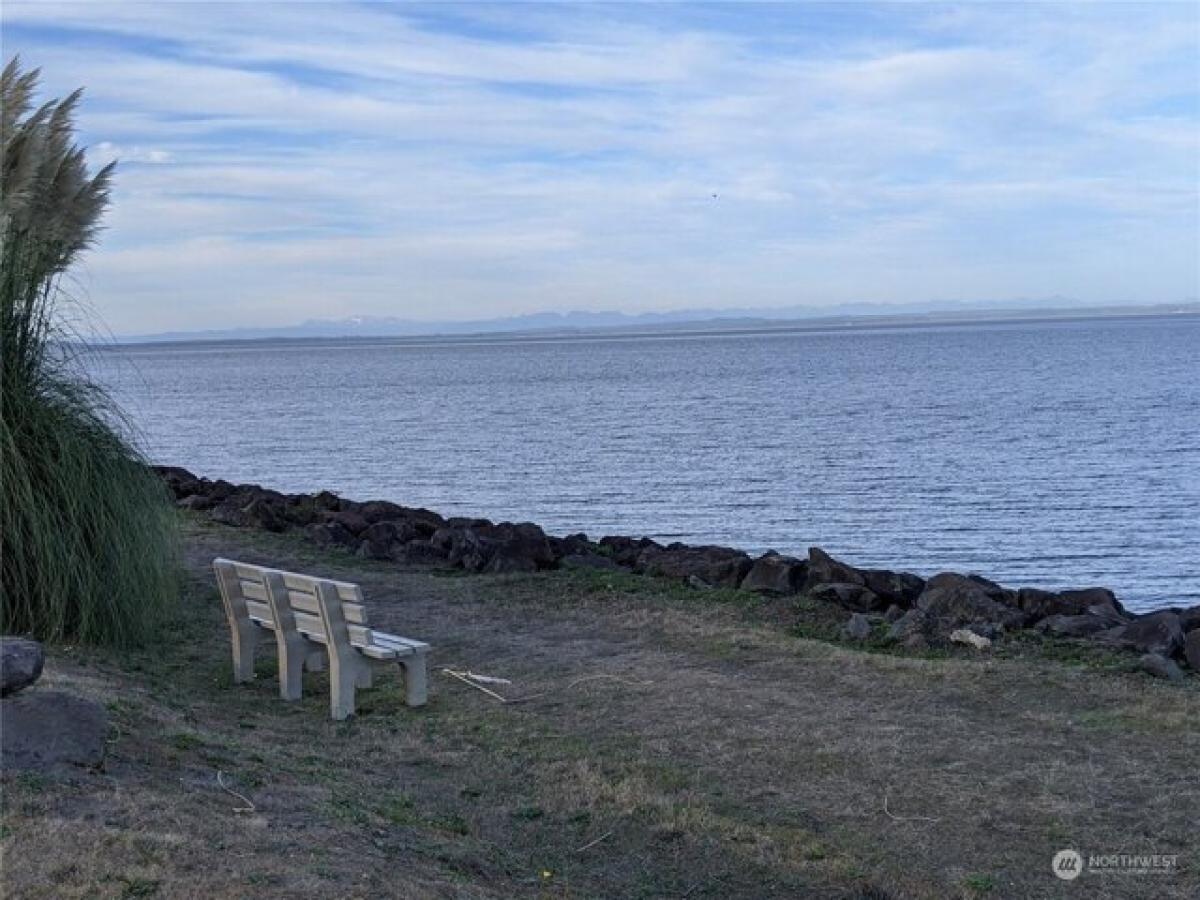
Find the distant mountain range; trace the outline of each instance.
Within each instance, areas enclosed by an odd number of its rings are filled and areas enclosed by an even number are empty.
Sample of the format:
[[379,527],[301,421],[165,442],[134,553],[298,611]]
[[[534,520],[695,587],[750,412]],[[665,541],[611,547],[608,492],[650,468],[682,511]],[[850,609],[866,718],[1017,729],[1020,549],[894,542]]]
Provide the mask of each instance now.
[[863,303],[824,307],[694,309],[633,314],[611,311],[542,312],[508,317],[463,321],[426,321],[394,317],[357,316],[339,319],[311,319],[293,326],[180,331],[118,337],[119,343],[369,337],[414,337],[537,334],[545,335],[596,332],[681,331],[723,329],[767,329],[802,324],[817,327],[844,327],[895,324],[1111,316],[1183,314],[1200,314],[1200,302],[1190,301],[1177,304],[1092,306],[1062,296],[988,303],[952,302],[896,305]]

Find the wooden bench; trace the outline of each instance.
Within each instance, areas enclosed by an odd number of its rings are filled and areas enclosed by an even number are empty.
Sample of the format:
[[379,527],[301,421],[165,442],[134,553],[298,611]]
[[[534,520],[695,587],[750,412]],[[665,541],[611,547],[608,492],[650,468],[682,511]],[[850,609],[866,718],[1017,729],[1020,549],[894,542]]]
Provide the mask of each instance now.
[[266,630],[274,633],[277,647],[281,698],[289,701],[301,698],[303,669],[320,670],[329,659],[332,718],[340,721],[355,712],[355,688],[371,686],[370,660],[396,661],[403,670],[408,706],[424,705],[427,699],[427,644],[370,629],[360,586],[218,558],[212,562],[231,630],[234,678],[239,683],[254,679],[254,655],[259,636]]

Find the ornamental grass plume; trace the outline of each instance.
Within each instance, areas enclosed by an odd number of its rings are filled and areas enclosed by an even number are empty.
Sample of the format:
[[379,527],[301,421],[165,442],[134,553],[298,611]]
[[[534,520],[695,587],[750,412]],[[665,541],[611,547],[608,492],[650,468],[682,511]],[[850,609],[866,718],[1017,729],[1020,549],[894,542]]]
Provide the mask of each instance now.
[[146,641],[178,594],[176,519],[166,491],[133,442],[131,426],[103,389],[89,377],[82,362],[88,347],[86,310],[62,285],[63,275],[97,237],[101,215],[108,204],[112,164],[89,176],[84,150],[74,143],[74,114],[82,92],[33,108],[40,72],[23,72],[15,57],[0,75],[0,519],[0,632],[30,634],[40,639],[126,646]]

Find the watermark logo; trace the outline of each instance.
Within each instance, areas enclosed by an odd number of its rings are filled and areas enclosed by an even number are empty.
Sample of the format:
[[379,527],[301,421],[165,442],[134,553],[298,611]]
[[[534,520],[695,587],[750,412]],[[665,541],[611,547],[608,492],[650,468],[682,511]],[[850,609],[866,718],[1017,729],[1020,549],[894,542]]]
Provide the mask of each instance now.
[[1096,875],[1169,875],[1178,871],[1178,856],[1173,854],[1133,854],[1121,853],[1084,855],[1076,850],[1067,848],[1054,853],[1051,864],[1053,874],[1061,880],[1070,881],[1077,879],[1086,871],[1089,876]]
[[1083,860],[1080,853],[1072,849],[1064,849],[1056,852],[1052,860],[1052,870],[1055,876],[1062,880],[1069,881],[1076,879],[1083,873]]

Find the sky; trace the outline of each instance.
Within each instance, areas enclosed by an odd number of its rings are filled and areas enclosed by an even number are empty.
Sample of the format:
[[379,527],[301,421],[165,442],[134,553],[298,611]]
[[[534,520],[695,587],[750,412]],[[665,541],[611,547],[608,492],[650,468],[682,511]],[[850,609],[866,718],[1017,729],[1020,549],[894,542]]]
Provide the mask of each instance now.
[[595,4],[33,3],[5,0],[2,54],[41,68],[46,99],[86,87],[78,126],[93,164],[120,161],[106,231],[75,274],[91,304],[115,334],[293,324],[308,319],[365,315],[462,321],[542,311],[811,306],[1066,298],[1090,304],[1186,302],[1200,296],[1200,6],[1193,4]]

